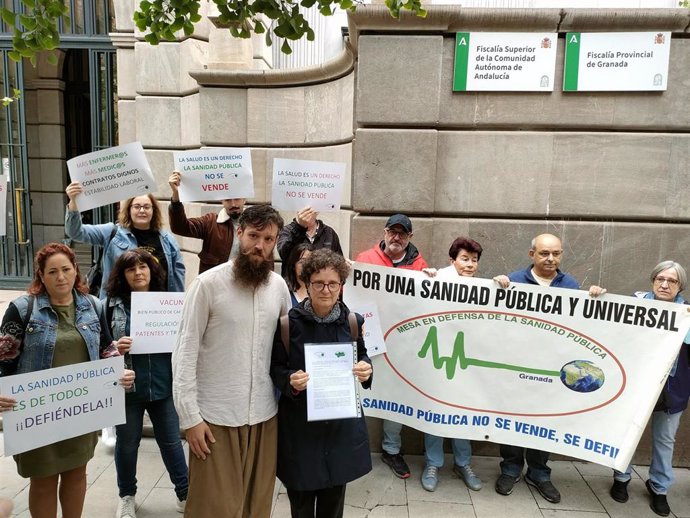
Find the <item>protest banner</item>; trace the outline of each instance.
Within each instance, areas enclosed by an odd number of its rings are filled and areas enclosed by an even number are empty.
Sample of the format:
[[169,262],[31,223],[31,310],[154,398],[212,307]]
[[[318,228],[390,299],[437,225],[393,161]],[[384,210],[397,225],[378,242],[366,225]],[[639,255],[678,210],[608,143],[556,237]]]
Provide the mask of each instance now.
[[253,175],[250,148],[212,148],[200,150],[174,152],[175,170],[180,172],[181,178],[179,190],[180,201],[184,202],[197,201],[204,201],[254,197]]
[[117,382],[124,372],[124,356],[112,358],[4,377],[0,378],[0,393],[15,398],[17,402],[13,410],[3,413],[4,455],[9,456],[107,427],[125,423],[125,409],[124,390]]
[[156,184],[142,147],[139,141],[78,156],[67,161],[68,171],[72,181],[79,181],[83,188],[83,193],[77,196],[75,201],[80,212],[144,194],[155,190]]
[[346,171],[346,163],[276,158],[273,162],[273,169],[272,206],[278,210],[297,211],[308,205],[316,211],[323,212],[332,212],[340,209],[342,193]]
[[130,335],[132,339],[132,346],[129,354],[146,354],[172,352],[176,342],[179,325],[182,315],[185,294],[181,292],[132,292],[131,309]]
[[607,294],[593,299],[584,291],[515,284],[504,290],[492,281],[479,279],[437,280],[418,272],[355,263],[344,293],[347,307],[357,307],[364,302],[376,302],[388,352],[373,359],[375,378],[370,393],[363,392],[362,405],[367,415],[393,420],[434,435],[488,441],[555,452],[623,470],[629,462],[690,324],[690,315],[684,305]]
[[9,183],[8,184],[9,178],[7,174],[0,174],[0,236],[6,236],[7,218],[7,194]]
[[500,32],[458,32],[456,36],[453,91],[537,91],[548,92],[553,91],[558,33],[536,33],[524,32],[520,33]]

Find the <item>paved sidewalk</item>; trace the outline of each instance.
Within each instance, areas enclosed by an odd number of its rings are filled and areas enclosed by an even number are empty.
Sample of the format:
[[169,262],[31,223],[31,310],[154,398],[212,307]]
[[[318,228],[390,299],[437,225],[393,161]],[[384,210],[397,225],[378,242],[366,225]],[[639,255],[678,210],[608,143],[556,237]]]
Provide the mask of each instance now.
[[[607,495],[612,479],[610,469],[582,462],[555,461],[551,463],[553,480],[563,495],[560,504],[549,503],[521,480],[510,497],[499,496],[494,490],[493,485],[498,474],[498,459],[489,457],[473,457],[473,467],[486,486],[479,492],[469,491],[451,471],[452,459],[447,455],[446,465],[440,472],[438,491],[431,493],[422,489],[419,481],[423,460],[421,456],[407,456],[414,475],[406,481],[398,480],[381,461],[378,454],[373,454],[373,472],[348,486],[344,518],[462,518],[466,517],[487,518],[601,518],[605,517],[636,518],[657,516],[649,509],[649,501],[644,484],[647,467],[636,467],[630,487],[630,501],[625,504],[616,503]],[[138,518],[178,518],[182,516],[175,511],[175,496],[153,439],[143,439],[140,451],[138,469],[139,491],[137,496]],[[115,516],[117,505],[116,475],[112,456],[99,442],[95,458],[88,464],[88,488],[83,518],[111,518]],[[0,458],[0,495],[14,499],[16,516],[29,518],[27,507],[28,483],[16,474],[15,465],[11,458]],[[676,469],[676,482],[669,497],[670,505],[676,516],[690,518],[690,470]],[[278,481],[274,498],[273,518],[289,518],[289,503],[284,490]]]

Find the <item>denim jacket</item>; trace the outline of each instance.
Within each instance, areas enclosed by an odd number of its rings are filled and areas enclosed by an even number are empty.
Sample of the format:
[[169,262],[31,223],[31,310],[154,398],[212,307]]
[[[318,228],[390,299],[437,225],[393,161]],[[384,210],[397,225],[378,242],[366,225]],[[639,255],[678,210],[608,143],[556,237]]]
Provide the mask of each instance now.
[[[106,248],[103,260],[103,282],[99,294],[99,298],[104,299],[106,295],[104,287],[116,260],[126,251],[136,248],[138,244],[134,234],[128,229],[112,223],[96,225],[82,224],[81,213],[77,211],[71,212],[67,209],[65,219],[65,231],[68,237],[75,240]],[[185,268],[179,246],[174,237],[168,231],[160,230],[160,237],[163,249],[168,265],[168,292],[184,292]],[[108,245],[108,242],[115,226],[117,231]]]
[[[47,293],[35,296],[32,312],[24,330],[24,321],[29,304],[30,296],[25,294],[11,302],[5,314],[0,330],[0,376],[26,373],[51,368],[58,329],[58,316],[51,306]],[[75,327],[85,340],[91,361],[118,354],[112,344],[112,340],[106,324],[102,304],[94,298],[92,303],[89,299],[90,295],[85,295],[74,291],[75,307]]]
[[[172,353],[138,354],[127,354],[125,356],[125,367],[134,370],[136,374],[136,382],[133,391],[126,393],[126,402],[143,401],[155,401],[165,399],[172,396],[172,372],[171,361]],[[107,314],[112,313],[109,324],[109,328],[115,340],[127,335],[129,327],[128,316],[125,306],[125,302],[119,297],[115,297],[107,301],[109,308]]]

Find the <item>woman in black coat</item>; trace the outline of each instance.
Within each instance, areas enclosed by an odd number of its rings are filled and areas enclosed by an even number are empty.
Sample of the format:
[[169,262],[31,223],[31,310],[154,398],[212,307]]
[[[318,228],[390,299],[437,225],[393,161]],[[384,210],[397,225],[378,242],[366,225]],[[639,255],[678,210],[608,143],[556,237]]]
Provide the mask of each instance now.
[[305,372],[304,343],[357,342],[357,360],[352,371],[364,388],[370,388],[372,369],[362,337],[363,317],[353,314],[357,321],[351,324],[350,310],[339,300],[340,290],[349,272],[349,266],[342,256],[324,248],[312,253],[303,263],[301,277],[307,286],[309,297],[288,312],[287,346],[283,343],[281,325],[276,332],[272,354],[271,373],[274,384],[281,392],[278,414],[278,452],[277,475],[286,487],[293,518],[341,518],[343,514],[346,484],[368,473],[372,469],[366,422],[363,415],[356,418],[308,422],[306,395],[310,375]]

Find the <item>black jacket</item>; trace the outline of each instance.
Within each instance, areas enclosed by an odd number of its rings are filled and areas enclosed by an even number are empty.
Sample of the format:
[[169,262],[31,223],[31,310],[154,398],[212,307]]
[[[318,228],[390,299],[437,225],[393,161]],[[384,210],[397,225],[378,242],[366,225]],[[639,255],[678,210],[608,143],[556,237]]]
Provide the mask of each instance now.
[[[271,376],[275,385],[281,392],[278,414],[278,448],[277,475],[287,488],[302,491],[311,491],[345,484],[362,476],[371,471],[371,460],[367,428],[364,416],[358,418],[307,422],[306,390],[295,396],[289,383],[290,374],[301,369],[305,371],[304,343],[352,342],[347,316],[349,310],[341,302],[341,318],[330,324],[317,323],[309,312],[304,309],[302,304],[291,309],[289,313],[290,350],[289,359],[281,338],[280,324],[276,330],[271,361]],[[357,342],[357,358],[371,363],[367,355],[361,329],[364,319],[358,314],[359,338]],[[372,378],[361,385],[365,388],[370,388]]]
[[[286,261],[294,247],[302,243],[310,243],[309,239],[306,234],[306,229],[294,220],[284,227],[278,235],[277,244],[277,248],[282,261]],[[317,220],[318,224],[318,229],[314,237],[313,246],[314,250],[325,248],[329,249],[343,256],[343,254],[338,235],[333,228],[325,224],[321,220]]]

